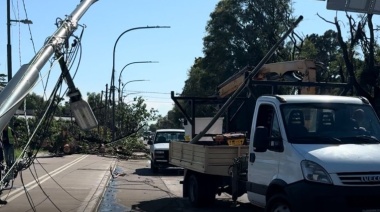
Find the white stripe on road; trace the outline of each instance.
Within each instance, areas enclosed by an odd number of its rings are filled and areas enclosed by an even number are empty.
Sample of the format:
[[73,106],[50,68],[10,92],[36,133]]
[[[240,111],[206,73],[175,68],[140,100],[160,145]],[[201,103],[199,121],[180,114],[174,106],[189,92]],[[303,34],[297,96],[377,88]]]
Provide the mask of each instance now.
[[[75,160],[60,167],[54,170],[48,174],[46,174],[38,178],[37,181],[41,184],[46,181],[50,179],[52,177],[58,174],[72,166],[89,156],[87,155],[83,155]],[[8,194],[4,194],[1,198],[2,199],[6,197],[7,195],[8,197],[8,198],[6,200],[8,203],[15,199],[24,193],[24,189],[23,186],[21,187],[16,189],[10,192],[9,195],[9,197]],[[31,190],[39,185],[37,183],[36,181],[33,181],[29,183],[25,185],[25,186],[27,190]]]

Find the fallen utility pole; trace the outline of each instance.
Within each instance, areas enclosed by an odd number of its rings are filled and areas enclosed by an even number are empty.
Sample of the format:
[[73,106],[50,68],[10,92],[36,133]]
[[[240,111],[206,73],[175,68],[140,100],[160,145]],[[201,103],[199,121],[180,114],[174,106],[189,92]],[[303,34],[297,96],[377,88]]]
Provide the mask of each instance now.
[[74,11],[63,21],[61,25],[53,34],[28,64],[22,65],[0,94],[0,129],[3,129],[10,120],[26,96],[31,91],[39,76],[38,74],[54,53],[58,49],[66,42],[77,28],[78,22],[92,4],[98,0],[81,0]]

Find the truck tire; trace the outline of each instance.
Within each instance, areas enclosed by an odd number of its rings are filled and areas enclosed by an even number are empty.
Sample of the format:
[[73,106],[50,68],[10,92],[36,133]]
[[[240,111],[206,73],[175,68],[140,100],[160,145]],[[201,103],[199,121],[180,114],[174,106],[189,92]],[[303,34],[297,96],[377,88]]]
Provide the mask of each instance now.
[[189,200],[192,206],[197,207],[201,207],[205,206],[210,205],[215,201],[216,196],[216,192],[213,186],[212,181],[207,181],[207,176],[193,174],[189,177],[188,188]]
[[280,193],[272,196],[267,203],[266,208],[266,212],[291,212],[291,208],[289,203],[285,195]]
[[158,168],[155,164],[153,160],[151,160],[151,166],[150,164],[151,170],[153,173],[157,173],[158,172]]

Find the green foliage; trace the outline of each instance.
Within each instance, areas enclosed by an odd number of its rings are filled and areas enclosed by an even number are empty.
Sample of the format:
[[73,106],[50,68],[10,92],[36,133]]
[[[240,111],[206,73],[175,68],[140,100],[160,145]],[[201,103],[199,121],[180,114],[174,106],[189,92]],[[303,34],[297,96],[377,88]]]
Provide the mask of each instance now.
[[[26,105],[28,110],[40,110],[43,108],[41,107],[44,103],[44,100],[42,96],[40,96],[35,93],[31,93],[27,95],[25,99]],[[18,108],[22,110],[24,109],[24,104],[20,104],[22,105]]]
[[123,143],[123,144],[125,148],[122,149],[124,149],[131,154],[133,152],[145,152],[146,150],[145,146],[141,140],[140,141],[138,137],[132,136],[134,137],[128,137]]
[[[253,66],[257,65],[269,50],[279,39],[293,20],[290,15],[291,13],[290,0],[222,0],[217,5],[215,9],[210,15],[210,19],[207,24],[206,29],[207,35],[203,38],[204,48],[203,47],[204,57],[196,58],[193,65],[188,72],[188,78],[183,89],[182,96],[196,96],[203,97],[215,95],[217,91],[217,86],[221,84],[235,73],[248,65]],[[168,115],[161,119],[156,123],[159,125],[181,126],[180,119],[184,117],[179,111],[174,108]],[[268,62],[275,62],[290,59],[290,53],[283,44],[274,54]],[[199,117],[208,116],[212,116],[216,111],[216,107],[204,105],[198,106],[195,110],[195,116]],[[183,106],[189,112],[190,108]]]
[[[87,148],[92,148],[101,142],[106,143],[111,141],[112,118],[110,115],[111,109],[102,98],[100,94],[88,93],[88,101],[99,123],[99,128],[86,131],[82,131],[75,122],[68,121],[61,119],[53,119],[48,126],[40,126],[31,143],[32,150],[42,146],[44,149],[53,151],[53,147],[58,148],[67,143],[76,146],[80,146],[87,149],[84,151],[91,151]],[[131,104],[121,103],[117,105],[115,115],[116,127],[116,133],[117,137],[124,137],[134,133],[140,128],[156,118],[156,110],[147,108],[143,98],[139,97]],[[23,148],[27,143],[30,136],[27,129],[29,128],[29,133],[33,133],[37,126],[40,120],[35,118],[30,118],[27,123],[23,116],[16,120],[20,125],[16,131],[19,139],[18,147]],[[33,111],[35,115],[42,114],[46,110],[43,106],[48,104],[41,97],[33,93],[27,96],[26,101],[26,109]],[[54,101],[58,106],[55,115],[57,117],[71,115],[70,106],[66,101],[63,106],[61,103],[63,99],[57,96]],[[62,129],[68,130],[67,136],[61,145],[55,145],[58,141]],[[141,148],[138,143],[127,140],[129,145],[133,144],[133,149]],[[20,109],[24,109],[23,105]]]
[[157,120],[156,124],[153,124],[149,125],[149,131],[154,132],[158,129],[160,128],[157,126],[158,120],[162,117],[160,114]]
[[[282,33],[286,31],[290,21],[289,14],[291,11],[288,0],[222,0],[217,5],[214,11],[211,15],[206,27],[207,34],[204,38],[204,57],[196,59],[189,72],[189,78],[186,80],[182,95],[187,96],[201,95],[206,96],[212,95],[216,92],[216,87],[239,70],[248,65],[255,65],[263,58],[266,53],[278,40]],[[271,58],[271,62],[281,60],[281,58],[289,58],[281,49]]]
[[[121,102],[117,103],[115,109],[115,133],[116,139],[125,137],[137,132],[145,126],[147,126],[149,121],[155,120],[157,111],[154,108],[148,109],[144,99],[141,97],[136,97],[132,103],[128,104]],[[97,131],[86,132],[86,133],[90,140],[93,140],[98,142],[102,141],[106,143],[111,141],[112,135],[113,118],[111,114],[112,114],[112,105],[108,104],[103,98],[102,94],[88,93],[88,102],[90,106],[93,110],[96,117],[98,121],[99,127]]]

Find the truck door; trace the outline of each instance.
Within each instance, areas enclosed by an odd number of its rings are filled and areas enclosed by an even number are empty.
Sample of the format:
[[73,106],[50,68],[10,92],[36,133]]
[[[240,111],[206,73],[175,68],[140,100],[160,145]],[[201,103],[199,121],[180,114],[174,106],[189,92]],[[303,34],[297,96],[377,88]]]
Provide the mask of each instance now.
[[270,136],[268,142],[268,150],[264,152],[255,152],[253,146],[255,141],[250,143],[250,158],[248,164],[248,182],[247,187],[248,197],[251,202],[257,205],[261,206],[265,206],[265,199],[266,191],[271,181],[274,179],[278,172],[280,153],[283,149],[278,117],[274,105],[266,103],[260,105],[256,117],[256,123],[255,120],[251,126],[255,129],[251,129],[251,139],[253,139],[253,135],[257,127],[263,127],[268,129],[268,136]]

